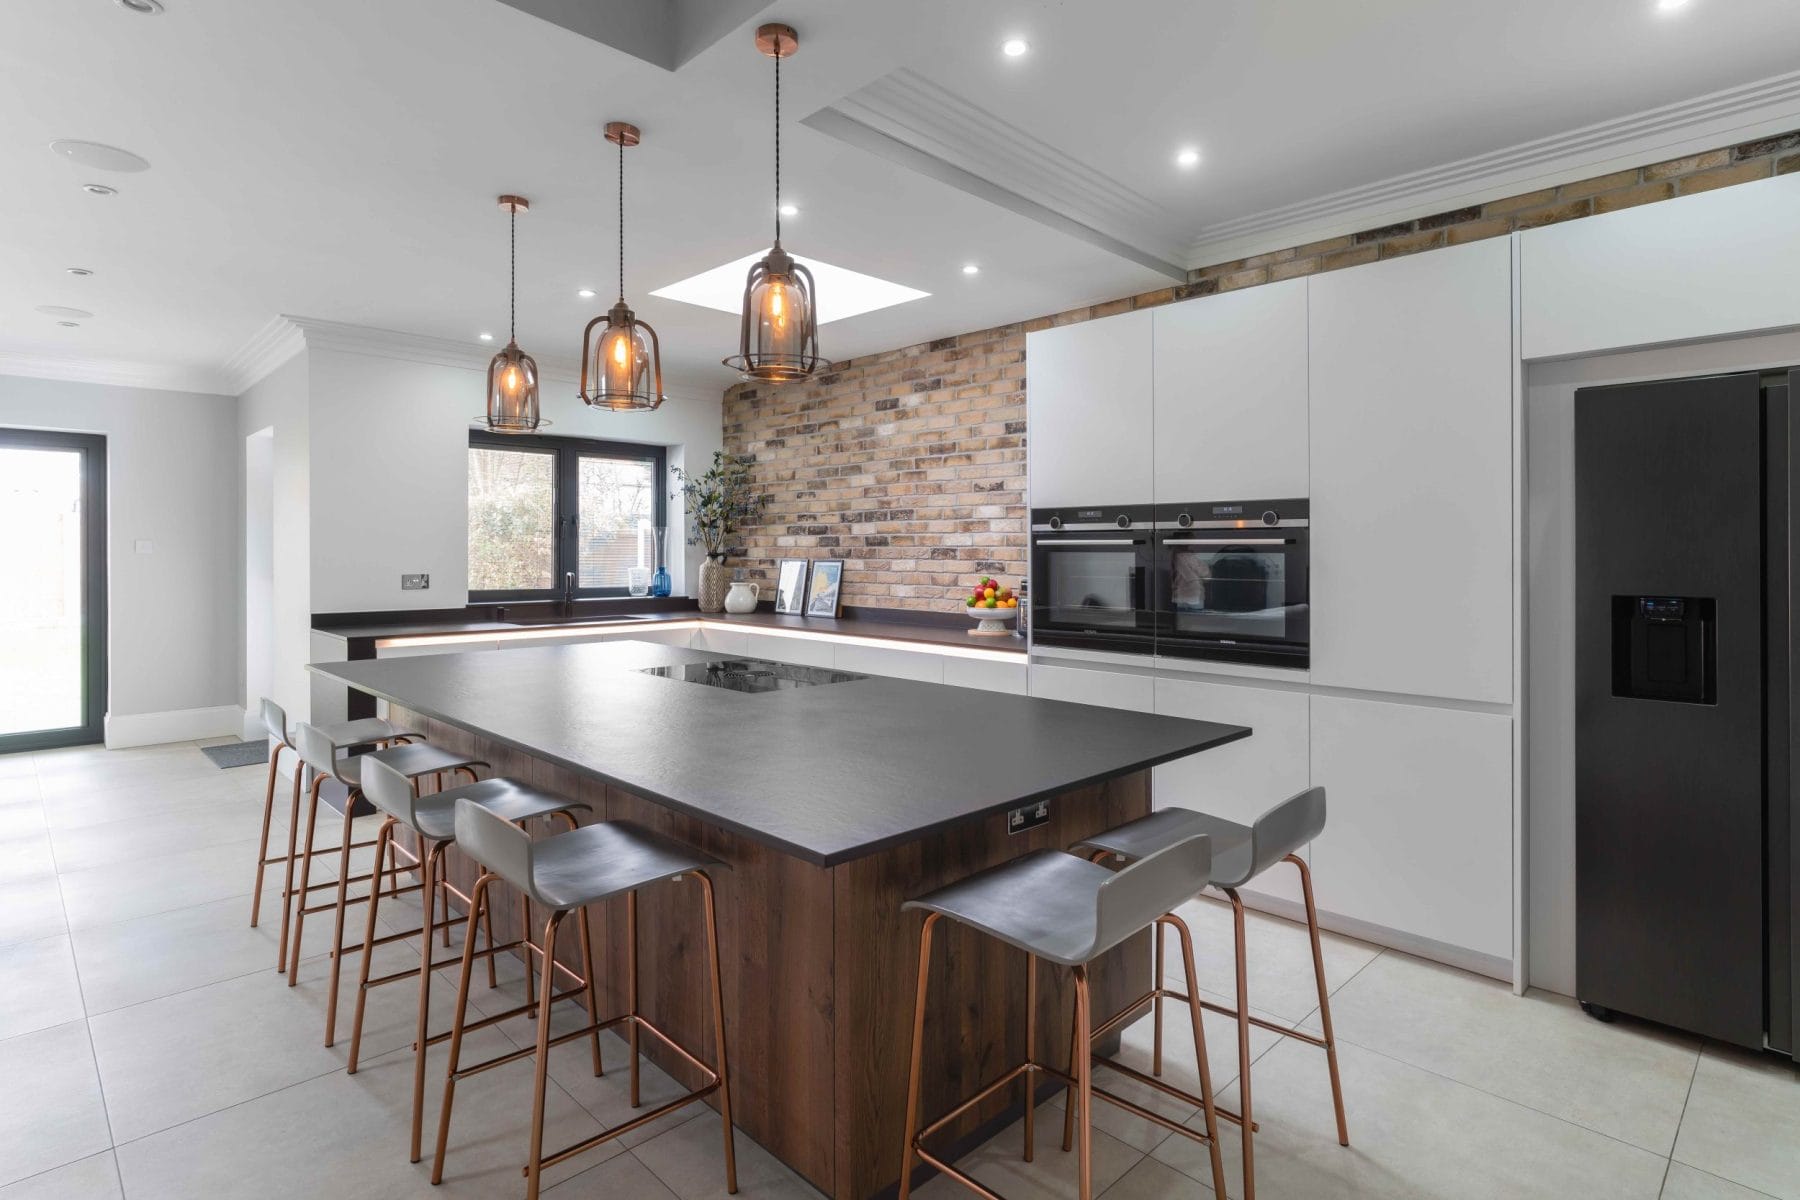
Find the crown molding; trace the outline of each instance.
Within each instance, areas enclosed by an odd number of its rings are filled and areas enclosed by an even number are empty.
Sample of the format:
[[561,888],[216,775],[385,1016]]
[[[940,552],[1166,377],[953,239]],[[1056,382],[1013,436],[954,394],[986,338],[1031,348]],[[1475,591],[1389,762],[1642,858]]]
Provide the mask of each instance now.
[[891,160],[1174,277],[1186,279],[1180,259],[1192,233],[1165,207],[911,70],[900,67],[803,120],[803,124]]
[[110,386],[229,396],[235,395],[226,376],[214,368],[183,365],[59,357],[0,352],[0,375]]
[[222,370],[230,385],[229,394],[240,396],[305,349],[304,332],[288,318],[279,316],[272,319],[226,360]]
[[1466,205],[1600,176],[1800,127],[1800,71],[1796,71],[1559,134],[1202,228],[1185,250],[1185,259],[1194,268],[1462,207]]

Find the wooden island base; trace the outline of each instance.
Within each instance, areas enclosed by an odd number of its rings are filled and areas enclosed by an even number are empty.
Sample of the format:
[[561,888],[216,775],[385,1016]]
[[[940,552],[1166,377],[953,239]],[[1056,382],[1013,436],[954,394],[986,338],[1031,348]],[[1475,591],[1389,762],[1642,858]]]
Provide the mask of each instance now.
[[[1054,797],[1047,824],[1010,836],[1000,814],[825,868],[439,721],[396,707],[392,713],[404,726],[424,731],[433,743],[489,761],[494,772],[583,800],[593,808],[588,820],[627,819],[676,837],[730,864],[715,874],[734,1119],[740,1129],[834,1200],[863,1200],[895,1191],[901,1160],[912,1003],[916,986],[920,915],[900,911],[905,900],[1037,848],[1059,849],[1150,811],[1150,773],[1141,771]],[[924,1054],[923,1114],[936,1117],[1024,1058],[1025,955],[947,921],[936,939]],[[715,1058],[709,1015],[706,944],[699,888],[679,881],[647,890],[639,900],[640,1003],[643,1014],[709,1062]],[[1152,969],[1147,932],[1109,953],[1091,971],[1096,1023],[1148,989]],[[622,899],[595,907],[592,921],[603,1018],[627,1011],[625,911]],[[1037,1054],[1049,1063],[1065,1063],[1070,1042],[1073,997],[1066,971],[1040,966]],[[1024,1084],[1002,1091],[941,1135],[947,1148],[988,1135],[1021,1111]],[[497,889],[496,930],[519,929],[518,895],[505,887]],[[692,1070],[644,1038],[650,1057],[686,1085],[697,1083]],[[558,958],[579,967],[573,920],[559,937]],[[474,865],[452,852],[451,875],[465,890],[474,882]]]

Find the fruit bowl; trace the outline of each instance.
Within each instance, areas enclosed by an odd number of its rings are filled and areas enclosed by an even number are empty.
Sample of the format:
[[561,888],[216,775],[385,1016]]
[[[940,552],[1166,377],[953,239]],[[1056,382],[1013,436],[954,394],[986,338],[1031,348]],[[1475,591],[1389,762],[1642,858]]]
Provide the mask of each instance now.
[[1010,635],[1009,623],[1015,619],[1018,611],[1017,607],[997,607],[993,608],[965,606],[965,612],[973,619],[979,622],[978,626],[969,632],[973,634],[998,635]]

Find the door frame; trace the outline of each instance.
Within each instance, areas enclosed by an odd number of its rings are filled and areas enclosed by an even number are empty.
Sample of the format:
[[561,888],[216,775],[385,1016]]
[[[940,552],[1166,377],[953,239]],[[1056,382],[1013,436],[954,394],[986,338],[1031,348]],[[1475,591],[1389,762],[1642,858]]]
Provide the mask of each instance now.
[[78,726],[0,735],[0,754],[103,742],[107,697],[108,673],[107,635],[108,625],[106,474],[106,436],[98,434],[0,427],[0,447],[76,451],[82,454],[81,477],[83,580],[83,627],[82,650],[83,720]]

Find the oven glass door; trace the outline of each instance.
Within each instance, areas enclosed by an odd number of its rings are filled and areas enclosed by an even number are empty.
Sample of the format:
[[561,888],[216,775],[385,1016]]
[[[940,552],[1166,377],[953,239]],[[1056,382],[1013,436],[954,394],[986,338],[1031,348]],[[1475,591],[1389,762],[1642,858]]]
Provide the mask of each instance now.
[[1034,540],[1033,631],[1041,640],[1102,648],[1116,641],[1154,638],[1154,616],[1149,607],[1150,542],[1147,536],[1086,534],[1080,535],[1041,535]]
[[1178,651],[1181,642],[1285,648],[1304,655],[1308,640],[1308,591],[1305,530],[1271,529],[1241,532],[1208,530],[1167,534],[1159,539],[1161,596],[1159,635],[1174,644],[1160,647]]

